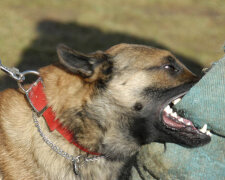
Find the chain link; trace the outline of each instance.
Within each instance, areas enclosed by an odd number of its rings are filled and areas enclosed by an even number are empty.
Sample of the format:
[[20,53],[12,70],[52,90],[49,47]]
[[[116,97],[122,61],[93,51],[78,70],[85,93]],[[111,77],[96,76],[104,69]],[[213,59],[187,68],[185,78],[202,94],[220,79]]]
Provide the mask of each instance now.
[[61,156],[70,161],[72,161],[74,168],[75,173],[76,175],[79,174],[79,170],[84,164],[88,162],[92,162],[100,159],[102,156],[85,157],[87,156],[85,155],[83,155],[73,156],[64,151],[59,147],[52,142],[43,132],[41,129],[37,114],[33,111],[33,113],[32,115],[35,126],[37,129],[44,142],[54,151]]
[[44,142],[53,150],[58,154],[62,156],[68,160],[70,161],[74,161],[80,156],[75,157],[67,153],[60,148],[56,145],[45,135],[41,129],[38,119],[38,118],[35,112],[32,113],[34,114],[32,114],[35,125],[35,126],[37,129]]
[[[74,170],[74,172],[77,176],[79,173],[80,167],[82,167],[85,163],[90,162],[92,162],[98,160],[104,156],[99,156],[87,157],[87,155],[83,155],[73,156],[64,151],[59,147],[52,142],[42,131],[39,123],[37,114],[33,111],[33,113],[32,115],[34,123],[40,135],[45,143],[54,151],[61,156],[68,160],[72,162]],[[7,74],[12,78],[17,81],[19,87],[21,91],[25,94],[29,93],[29,89],[27,90],[23,87],[22,83],[25,79],[25,75],[31,74],[39,76],[39,72],[31,70],[25,71],[21,73],[17,68],[9,68],[5,66],[2,65],[1,60],[0,61],[0,70],[1,70]]]

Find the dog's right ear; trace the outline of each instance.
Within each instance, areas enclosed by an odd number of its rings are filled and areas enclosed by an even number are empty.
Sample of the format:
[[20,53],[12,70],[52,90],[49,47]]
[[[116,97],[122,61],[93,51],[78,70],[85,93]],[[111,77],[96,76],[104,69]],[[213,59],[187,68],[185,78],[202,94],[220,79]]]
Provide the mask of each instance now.
[[70,48],[65,45],[61,44],[57,46],[57,53],[61,64],[65,66],[67,69],[73,73],[77,74],[84,78],[89,78],[94,75],[97,68],[103,61],[107,59],[106,55],[102,52],[99,52],[88,55],[81,53]]

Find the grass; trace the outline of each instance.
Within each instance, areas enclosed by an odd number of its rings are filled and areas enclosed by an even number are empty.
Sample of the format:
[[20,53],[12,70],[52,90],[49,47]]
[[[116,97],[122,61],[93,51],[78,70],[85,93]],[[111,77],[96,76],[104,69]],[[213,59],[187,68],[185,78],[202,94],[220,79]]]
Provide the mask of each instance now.
[[[105,49],[114,44],[125,41],[150,45],[169,49],[180,57],[201,66],[208,66],[214,61],[223,56],[223,48],[225,40],[225,2],[222,0],[213,0],[209,1],[201,0],[138,0],[113,0],[109,1],[101,0],[72,0],[68,1],[58,0],[37,0],[33,1],[27,0],[18,0],[16,1],[0,0],[0,41],[1,45],[0,52],[0,57],[5,65],[10,66],[17,66],[22,69],[31,68],[36,68],[58,60],[55,51],[55,47],[59,42],[64,42],[79,50],[86,52],[94,51],[98,49]],[[4,79],[0,81],[0,87],[9,86]],[[0,76],[4,75],[0,72]]]

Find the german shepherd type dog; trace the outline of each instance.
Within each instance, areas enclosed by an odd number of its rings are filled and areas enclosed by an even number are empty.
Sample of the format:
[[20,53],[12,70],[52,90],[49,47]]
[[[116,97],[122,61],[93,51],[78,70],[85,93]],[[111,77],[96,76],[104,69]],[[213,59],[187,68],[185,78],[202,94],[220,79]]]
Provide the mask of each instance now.
[[43,116],[38,117],[43,133],[55,144],[61,149],[74,156],[89,154],[82,149],[102,154],[98,157],[90,153],[87,157],[94,157],[98,160],[85,162],[79,170],[79,174],[75,175],[72,163],[51,149],[44,141],[34,124],[31,107],[23,94],[16,89],[8,89],[0,93],[0,179],[24,180],[29,179],[48,179],[55,180],[59,179],[92,180],[114,180],[119,179],[120,170],[131,157],[136,154],[141,146],[153,142],[165,143],[169,142],[188,147],[202,146],[210,141],[210,136],[196,128],[189,120],[183,118],[171,108],[199,79],[182,64],[168,51],[141,45],[129,44],[119,44],[103,52],[99,51],[91,54],[84,54],[76,51],[64,45],[59,45],[56,49],[61,63],[41,68],[39,72],[45,86],[44,90],[48,103],[63,126],[73,133],[73,137],[82,148],[78,148],[69,142],[57,131],[50,131]]

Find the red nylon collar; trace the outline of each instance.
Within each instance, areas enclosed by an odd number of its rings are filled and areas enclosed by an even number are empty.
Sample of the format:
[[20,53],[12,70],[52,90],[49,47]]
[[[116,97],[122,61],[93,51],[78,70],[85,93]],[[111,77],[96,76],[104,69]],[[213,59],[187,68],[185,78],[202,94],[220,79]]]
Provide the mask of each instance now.
[[38,114],[38,115],[42,115],[44,118],[45,119],[50,131],[52,131],[56,130],[68,141],[77,147],[81,150],[89,154],[96,155],[100,155],[102,154],[98,153],[90,151],[82,146],[77,142],[76,142],[74,138],[74,134],[65,127],[59,122],[59,119],[56,119],[56,116],[51,107],[48,107],[47,99],[45,94],[44,91],[44,87],[43,82],[41,78],[39,78],[30,88],[27,92],[26,95],[28,100],[32,107]]

